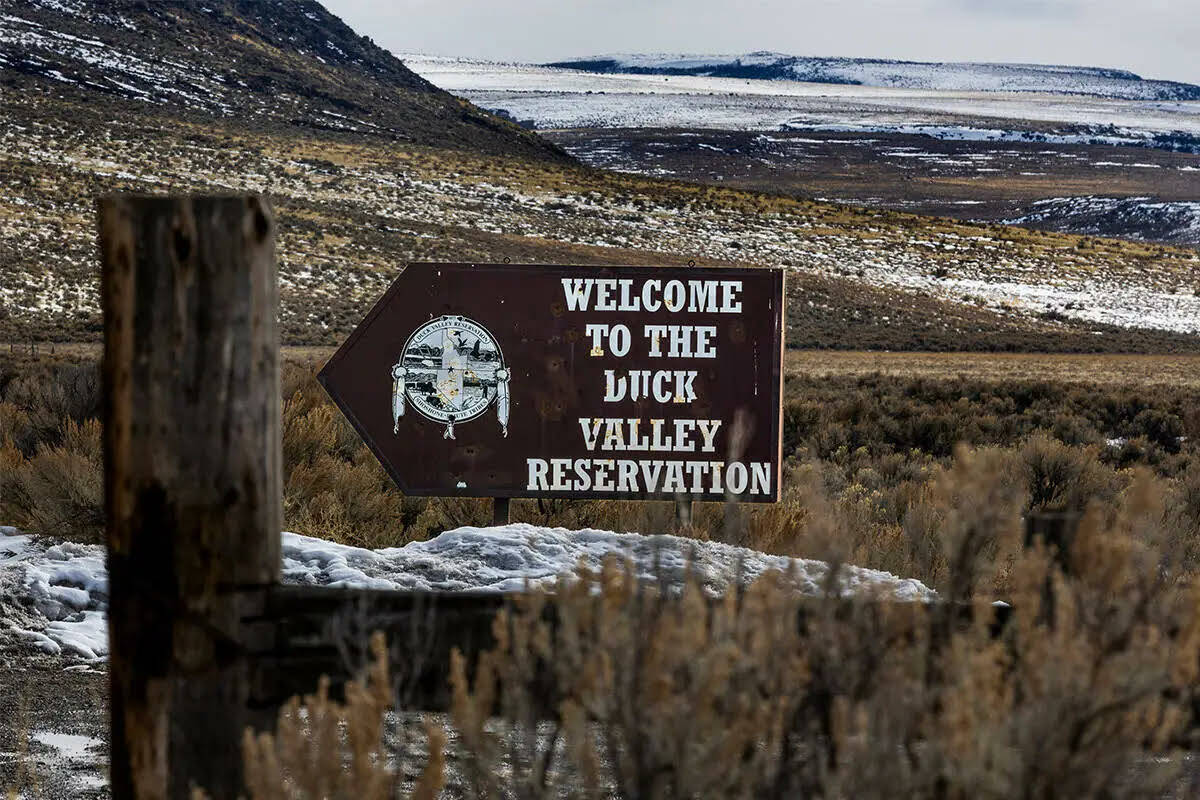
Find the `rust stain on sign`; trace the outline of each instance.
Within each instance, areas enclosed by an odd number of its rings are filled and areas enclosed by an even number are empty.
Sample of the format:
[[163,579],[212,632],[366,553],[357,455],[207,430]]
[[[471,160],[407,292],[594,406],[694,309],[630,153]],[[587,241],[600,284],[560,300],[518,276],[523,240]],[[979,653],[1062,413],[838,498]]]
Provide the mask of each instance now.
[[321,371],[320,381],[398,485],[407,494],[455,496],[778,500],[780,476],[783,270],[748,268],[677,268],[418,263],[409,265]]

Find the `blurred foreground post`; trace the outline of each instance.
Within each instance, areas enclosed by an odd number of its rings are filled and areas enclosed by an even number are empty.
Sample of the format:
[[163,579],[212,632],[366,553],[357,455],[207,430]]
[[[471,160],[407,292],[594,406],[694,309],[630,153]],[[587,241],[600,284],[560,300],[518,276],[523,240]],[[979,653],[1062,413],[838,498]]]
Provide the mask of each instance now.
[[[1028,548],[1033,547],[1040,541],[1049,551],[1053,564],[1066,576],[1072,575],[1071,553],[1075,537],[1083,515],[1075,512],[1059,512],[1033,511],[1026,514],[1024,546]],[[1040,620],[1052,626],[1056,623],[1056,602],[1053,575],[1047,575],[1044,584]]]
[[693,502],[690,498],[686,499],[676,499],[676,526],[681,529],[686,529],[691,527],[693,523]]
[[258,197],[152,197],[116,195],[98,201],[105,336],[104,375],[104,430],[108,560],[110,583],[111,779],[113,798],[184,798],[195,783],[219,798],[236,797],[242,788],[240,743],[250,715],[246,703],[248,665],[240,638],[241,598],[277,582],[280,568],[280,406],[274,225],[270,208]]

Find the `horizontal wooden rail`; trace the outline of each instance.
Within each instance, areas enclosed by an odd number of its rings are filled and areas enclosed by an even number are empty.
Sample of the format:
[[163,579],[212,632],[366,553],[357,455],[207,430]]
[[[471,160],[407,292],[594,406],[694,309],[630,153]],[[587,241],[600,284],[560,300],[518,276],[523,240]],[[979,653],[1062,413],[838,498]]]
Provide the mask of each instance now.
[[449,707],[448,676],[451,650],[458,648],[472,663],[477,655],[493,645],[492,625],[496,615],[511,599],[496,593],[444,593],[379,591],[303,586],[276,586],[265,592],[251,592],[245,600],[242,630],[251,670],[250,706],[265,710],[276,708],[292,696],[313,692],[322,676],[328,677],[335,692],[364,672],[369,660],[369,637],[378,630],[388,638],[390,667],[399,702],[413,709],[443,710]]
[[[475,592],[396,592],[301,586],[277,586],[264,591],[246,592],[241,628],[251,672],[250,704],[253,712],[270,713],[292,697],[313,692],[322,676],[329,679],[332,692],[339,695],[347,682],[363,674],[369,662],[368,644],[372,632],[384,632],[389,645],[389,662],[399,705],[407,710],[446,711],[450,705],[449,676],[451,650],[458,648],[472,668],[478,655],[494,646],[493,625],[497,612],[513,605],[518,595]],[[827,601],[815,598],[800,604],[797,625],[805,627],[821,602],[836,602],[835,615],[846,616],[865,607],[881,607],[878,603],[849,599]],[[947,632],[970,625],[976,608],[960,604],[948,618]],[[536,694],[542,705],[537,712],[552,716],[557,706],[555,687],[548,680]],[[999,636],[1013,612],[1009,606],[993,606],[989,610],[992,635]],[[555,607],[553,601],[546,605],[546,619],[554,625]]]

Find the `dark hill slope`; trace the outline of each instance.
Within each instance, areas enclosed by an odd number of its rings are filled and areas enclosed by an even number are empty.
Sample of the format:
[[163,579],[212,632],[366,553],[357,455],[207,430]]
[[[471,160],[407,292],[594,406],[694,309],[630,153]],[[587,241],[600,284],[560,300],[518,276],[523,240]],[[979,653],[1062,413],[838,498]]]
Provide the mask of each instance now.
[[361,36],[312,0],[0,0],[0,92],[34,92],[73,108],[84,106],[101,113],[164,113],[174,118],[207,117],[261,129],[288,127],[498,154],[528,155],[556,160],[566,158],[556,147],[431,85],[365,36]]

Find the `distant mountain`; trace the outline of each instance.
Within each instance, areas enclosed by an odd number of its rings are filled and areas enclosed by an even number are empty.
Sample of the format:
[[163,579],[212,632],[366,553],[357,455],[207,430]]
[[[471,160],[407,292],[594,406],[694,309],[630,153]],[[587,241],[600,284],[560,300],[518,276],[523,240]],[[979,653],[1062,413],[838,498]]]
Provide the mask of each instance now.
[[801,57],[771,52],[756,52],[742,55],[701,55],[641,54],[598,56],[550,63],[543,66],[607,73],[683,75],[780,80],[932,90],[1005,92],[1039,92],[1088,95],[1131,100],[1200,100],[1200,86],[1176,82],[1144,79],[1129,71],[1104,68],[1023,64],[913,62],[872,59]]
[[47,106],[59,100],[83,113],[161,112],[174,118],[217,117],[254,128],[289,127],[495,153],[523,153],[564,158],[558,150],[517,127],[438,89],[406,68],[397,58],[353,30],[313,0],[0,0],[0,94],[16,91],[45,98]]

